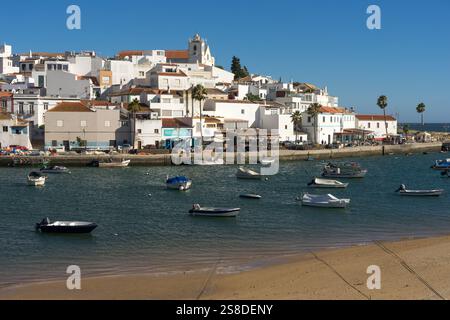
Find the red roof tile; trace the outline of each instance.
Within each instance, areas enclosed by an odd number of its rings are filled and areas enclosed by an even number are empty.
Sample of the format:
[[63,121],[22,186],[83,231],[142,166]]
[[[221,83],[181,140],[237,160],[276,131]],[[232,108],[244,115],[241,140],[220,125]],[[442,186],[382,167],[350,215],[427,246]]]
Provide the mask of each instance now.
[[[383,121],[385,120],[384,115],[356,115],[356,117],[358,120],[367,121]],[[389,121],[396,121],[396,120],[393,116],[387,115],[386,116],[386,120]]]
[[166,50],[165,53],[166,58],[169,59],[188,59],[189,57],[189,51],[187,50]]

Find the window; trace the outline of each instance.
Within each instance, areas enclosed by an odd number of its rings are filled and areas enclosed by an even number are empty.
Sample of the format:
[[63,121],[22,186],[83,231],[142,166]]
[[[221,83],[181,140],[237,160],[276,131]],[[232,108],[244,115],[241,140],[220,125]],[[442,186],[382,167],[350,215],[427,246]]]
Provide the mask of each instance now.
[[105,127],[110,127],[111,126],[111,122],[108,120],[107,119],[104,123]]
[[241,114],[245,114],[245,109],[241,109]]
[[81,120],[80,123],[81,128],[82,127],[86,127],[87,125],[87,121],[85,120]]
[[43,75],[39,75],[38,78],[38,86],[40,87],[44,87],[44,77]]
[[58,70],[62,70],[62,65],[60,64],[57,65]]
[[159,129],[154,129],[154,133],[157,134],[159,134]]
[[311,117],[308,117],[307,120],[308,123],[311,123]]
[[21,130],[19,129],[15,129],[14,134],[20,135],[21,134]]
[[55,147],[57,146],[57,141],[56,140],[52,140],[52,146]]
[[48,111],[48,108],[49,104],[48,103],[44,103],[43,108],[44,106],[44,111]]
[[63,127],[64,125],[64,121],[62,120],[57,120],[57,124],[56,122],[57,127]]
[[30,103],[29,104],[29,114],[34,114],[34,103],[32,102]]
[[138,134],[142,134],[142,129],[138,129],[137,132]]
[[145,76],[145,75],[144,71],[139,71],[139,76],[141,77]]
[[172,115],[172,111],[170,110],[162,110],[162,116],[169,117],[173,116]]
[[386,128],[388,128],[388,122],[386,122]]
[[33,64],[29,64],[29,70],[32,71],[33,69]]
[[8,126],[3,126],[3,132],[8,132]]
[[325,116],[323,116],[323,117],[323,121],[325,124],[326,120]]
[[63,69],[64,71],[68,71],[68,65],[63,65]]
[[179,87],[181,84],[181,80],[179,79],[175,79],[175,85]]
[[19,102],[19,114],[23,114],[24,112],[24,103],[23,102]]
[[377,123],[377,128],[380,128],[380,123]]
[[368,126],[369,130],[371,127],[371,123],[369,121]]
[[171,103],[171,99],[169,98],[163,98],[162,101],[162,103]]
[[288,128],[287,124],[286,126],[285,124],[285,130],[289,129]]
[[2,108],[3,112],[6,112],[7,106],[7,101],[2,101]]

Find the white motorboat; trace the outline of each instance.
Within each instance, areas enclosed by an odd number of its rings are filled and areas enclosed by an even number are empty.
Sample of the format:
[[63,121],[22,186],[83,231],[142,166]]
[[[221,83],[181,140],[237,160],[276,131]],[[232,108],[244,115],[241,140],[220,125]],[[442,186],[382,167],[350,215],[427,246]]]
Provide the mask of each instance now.
[[239,179],[261,179],[262,175],[259,173],[244,167],[239,167],[237,173],[236,172],[236,177]]
[[184,191],[189,190],[192,184],[192,180],[184,176],[177,176],[171,178],[167,177],[166,181],[166,185],[168,189],[172,189],[182,191]]
[[350,184],[348,183],[343,183],[339,181],[335,180],[328,179],[314,178],[309,184],[308,182],[308,186],[315,188],[345,188]]
[[419,190],[411,190],[407,189],[405,185],[403,184],[396,190],[400,195],[405,196],[439,196],[443,194],[445,190],[441,189]]
[[259,160],[259,163],[262,165],[260,166],[269,167],[275,162],[275,159],[269,158],[263,158]]
[[45,185],[46,180],[46,176],[42,174],[39,172],[34,171],[30,173],[29,174],[27,178],[28,182],[28,185],[35,186],[41,186]]
[[307,193],[303,195],[301,199],[302,205],[307,206],[319,207],[328,208],[346,208],[350,203],[350,199],[340,199],[330,194],[322,195],[315,195]]
[[262,198],[261,195],[253,194],[242,194],[238,197],[242,198],[251,199],[260,199]]
[[131,160],[124,160],[117,162],[113,161],[107,162],[100,162],[98,163],[98,167],[107,168],[122,167],[126,167],[130,164]]
[[55,174],[66,173],[70,173],[69,169],[63,166],[47,166],[40,169],[41,174],[42,173]]
[[194,204],[192,209],[188,212],[193,216],[218,217],[235,217],[239,214],[240,208],[220,208],[206,207],[202,207],[198,204]]

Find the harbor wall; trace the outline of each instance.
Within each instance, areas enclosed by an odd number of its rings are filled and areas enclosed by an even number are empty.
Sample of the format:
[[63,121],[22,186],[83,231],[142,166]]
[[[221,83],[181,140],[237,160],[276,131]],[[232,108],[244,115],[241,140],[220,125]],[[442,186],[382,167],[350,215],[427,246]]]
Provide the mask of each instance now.
[[[367,146],[337,149],[305,150],[279,150],[279,155],[280,161],[287,161],[304,160],[310,157],[317,159],[324,159],[343,158],[397,154],[404,154],[424,152],[438,152],[441,148],[442,143],[418,143],[414,144],[375,146]],[[0,156],[0,166],[10,166],[14,158],[20,159],[23,166],[28,166],[39,165],[44,160],[49,161],[53,165],[62,165],[70,167],[79,166],[85,166],[93,160],[103,160],[112,159],[118,161],[124,159],[131,160],[131,166],[164,166],[172,164],[171,154],[134,155],[124,154],[118,154],[116,155],[59,155],[46,157],[40,156],[22,156],[18,157]]]

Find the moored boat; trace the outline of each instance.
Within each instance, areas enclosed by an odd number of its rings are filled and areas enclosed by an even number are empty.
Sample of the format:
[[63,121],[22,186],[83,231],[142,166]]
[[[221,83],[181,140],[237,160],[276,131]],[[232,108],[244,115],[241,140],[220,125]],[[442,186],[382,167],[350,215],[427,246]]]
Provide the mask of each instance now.
[[47,177],[41,173],[39,172],[33,171],[29,173],[27,177],[28,185],[35,186],[41,186],[45,185],[46,179]]
[[318,188],[345,188],[350,184],[348,183],[343,183],[339,181],[335,180],[328,179],[314,178],[308,185],[309,187]]
[[396,190],[400,195],[405,196],[439,196],[443,194],[445,190],[441,189],[437,189],[421,190],[413,190],[407,189],[405,185],[403,184]]
[[262,175],[259,173],[244,167],[239,167],[237,173],[236,172],[236,177],[239,179],[261,179]]
[[446,159],[444,160],[436,160],[434,165],[431,168],[435,170],[450,170],[450,159]]
[[242,194],[238,197],[242,198],[253,199],[260,199],[263,198],[259,195],[255,194]]
[[110,168],[121,167],[126,167],[130,164],[131,160],[114,161],[111,159],[107,160],[109,161],[105,161],[93,160],[87,164],[87,166],[92,167]]
[[167,177],[166,181],[166,185],[168,189],[171,189],[183,191],[189,190],[192,184],[192,180],[184,176],[177,176],[171,178]]
[[51,222],[49,218],[45,218],[39,223],[37,223],[35,227],[37,231],[40,231],[46,233],[89,233],[97,227],[97,224],[91,222],[73,221],[59,221]]
[[206,207],[202,207],[198,204],[194,204],[192,208],[189,212],[192,216],[218,217],[235,217],[239,214],[240,208],[222,208]]
[[350,205],[350,199],[340,199],[330,194],[322,195],[315,195],[307,193],[303,195],[301,199],[302,205],[307,206],[319,207],[326,208],[346,208],[349,203]]
[[330,163],[325,166],[323,170],[322,177],[329,178],[363,178],[367,174],[367,170],[360,167],[358,163],[354,163],[334,164]]
[[70,173],[69,169],[63,166],[47,166],[40,169],[41,174],[42,173],[55,174],[66,173]]

